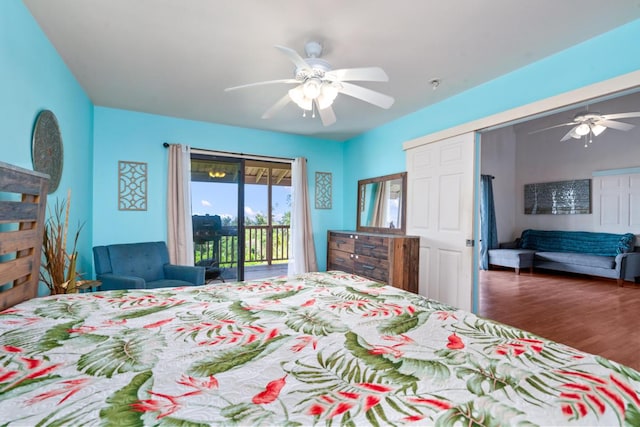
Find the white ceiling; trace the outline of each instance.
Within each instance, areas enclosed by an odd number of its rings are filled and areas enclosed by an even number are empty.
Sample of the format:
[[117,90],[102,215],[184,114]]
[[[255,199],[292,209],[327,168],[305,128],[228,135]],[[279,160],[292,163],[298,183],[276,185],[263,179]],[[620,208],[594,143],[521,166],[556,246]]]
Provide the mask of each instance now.
[[[640,0],[537,0],[533,1],[497,0],[325,0],[321,1],[267,0],[23,0],[35,18],[95,105],[251,128],[344,140],[413,112],[631,21],[640,18]],[[323,58],[337,68],[381,66],[390,77],[389,83],[361,83],[366,87],[393,96],[397,102],[387,111],[341,94],[333,105],[338,122],[324,128],[318,118],[302,118],[302,111],[292,102],[271,119],[260,119],[263,113],[292,86],[279,84],[226,92],[223,88],[255,82],[293,77],[294,65],[274,45],[288,46],[303,55],[304,43],[310,40],[320,41],[324,46]],[[441,85],[434,91],[429,83],[432,78],[441,79]]]

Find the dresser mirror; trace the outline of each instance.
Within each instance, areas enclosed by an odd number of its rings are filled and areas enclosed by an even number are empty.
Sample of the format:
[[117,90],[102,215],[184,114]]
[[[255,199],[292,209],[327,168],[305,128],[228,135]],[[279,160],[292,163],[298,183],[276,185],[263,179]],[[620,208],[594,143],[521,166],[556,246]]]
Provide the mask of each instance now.
[[406,193],[406,172],[371,178],[358,181],[357,231],[397,234],[405,234]]

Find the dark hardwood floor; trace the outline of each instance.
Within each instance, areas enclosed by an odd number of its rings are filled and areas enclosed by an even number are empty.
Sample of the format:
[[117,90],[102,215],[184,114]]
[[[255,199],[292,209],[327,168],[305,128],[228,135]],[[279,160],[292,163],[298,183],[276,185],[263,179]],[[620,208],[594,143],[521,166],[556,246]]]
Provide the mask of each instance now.
[[515,274],[513,270],[480,271],[479,296],[479,315],[488,318],[523,329],[551,340],[562,343],[586,352],[600,355],[640,371],[640,286],[625,282],[625,287],[619,287],[615,281],[582,276],[540,272]]

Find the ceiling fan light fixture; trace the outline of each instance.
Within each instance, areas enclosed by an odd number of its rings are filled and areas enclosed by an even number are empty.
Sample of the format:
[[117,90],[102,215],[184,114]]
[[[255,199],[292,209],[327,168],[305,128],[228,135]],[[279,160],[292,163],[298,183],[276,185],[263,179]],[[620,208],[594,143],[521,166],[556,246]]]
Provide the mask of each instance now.
[[288,93],[291,100],[298,105],[301,109],[306,110],[312,110],[312,99],[308,98],[305,94],[304,90],[303,85],[299,85],[294,88],[289,90]]
[[603,132],[607,129],[607,127],[600,125],[596,124],[591,126],[591,132],[596,136],[600,135]]
[[321,94],[322,88],[322,83],[319,79],[315,78],[309,78],[302,86],[304,95],[308,98],[312,100],[317,98]]
[[588,123],[582,123],[576,127],[574,131],[574,133],[579,137],[584,136],[590,133],[591,129]]
[[333,103],[337,96],[339,92],[337,87],[333,84],[329,83],[324,83],[322,86],[321,92],[317,99],[319,109],[324,109],[330,107]]

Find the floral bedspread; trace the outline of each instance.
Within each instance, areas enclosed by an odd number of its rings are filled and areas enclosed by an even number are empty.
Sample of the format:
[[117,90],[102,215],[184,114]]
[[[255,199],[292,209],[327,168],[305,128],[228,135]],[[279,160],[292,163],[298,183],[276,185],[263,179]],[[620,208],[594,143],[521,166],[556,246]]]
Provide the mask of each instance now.
[[424,298],[339,271],[260,281],[216,284],[199,287],[101,292],[37,298],[0,313],[0,425],[150,425],[173,426],[226,425],[433,425],[437,426],[640,425],[640,372],[621,365]]

